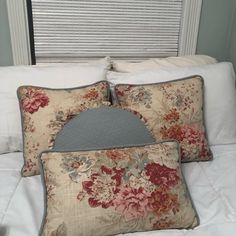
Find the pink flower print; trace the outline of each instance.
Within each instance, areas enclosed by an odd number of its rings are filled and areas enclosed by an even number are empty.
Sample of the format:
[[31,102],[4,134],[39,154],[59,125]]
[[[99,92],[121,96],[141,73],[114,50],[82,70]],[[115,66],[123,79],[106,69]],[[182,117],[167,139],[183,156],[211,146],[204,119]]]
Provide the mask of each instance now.
[[142,217],[146,215],[148,213],[149,205],[148,197],[150,197],[150,193],[145,192],[142,188],[135,189],[128,186],[126,186],[118,192],[113,202],[116,210],[121,213],[126,217],[130,219],[135,218]]
[[24,90],[25,92],[21,100],[22,107],[25,112],[28,112],[32,114],[37,111],[41,106],[42,108],[48,105],[49,101],[49,99],[45,92],[40,89],[30,88]]

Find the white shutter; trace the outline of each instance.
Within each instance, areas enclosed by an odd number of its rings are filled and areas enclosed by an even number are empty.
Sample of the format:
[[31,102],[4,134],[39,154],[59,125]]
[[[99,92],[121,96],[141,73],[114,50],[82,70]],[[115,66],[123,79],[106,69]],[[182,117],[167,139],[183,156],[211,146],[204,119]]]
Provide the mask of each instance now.
[[182,4],[183,0],[32,0],[36,60],[39,62],[62,61],[69,61],[109,56],[117,58],[122,58],[137,59],[151,57],[157,57],[176,56],[178,52],[179,39],[182,11]]

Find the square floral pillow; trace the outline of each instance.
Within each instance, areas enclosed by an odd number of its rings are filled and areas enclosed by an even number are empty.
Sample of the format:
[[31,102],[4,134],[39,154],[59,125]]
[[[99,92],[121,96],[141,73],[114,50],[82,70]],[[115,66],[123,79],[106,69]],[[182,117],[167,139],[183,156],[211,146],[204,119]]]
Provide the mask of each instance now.
[[123,233],[164,229],[173,229],[192,228],[198,225],[198,217],[192,203],[180,169],[178,143],[174,141],[165,142],[136,147],[131,147],[101,150],[69,152],[55,152],[51,151],[43,152],[41,156],[42,168],[41,174],[43,175],[46,198],[45,217],[42,224],[41,231],[43,236],[56,235],[104,236]]
[[23,142],[24,144],[23,150],[24,154],[24,165],[22,171],[22,176],[30,176],[39,174],[38,161],[38,155],[43,151],[52,147],[54,139],[59,130],[70,120],[81,112],[93,108],[101,106],[108,103],[109,97],[109,87],[107,82],[102,81],[95,84],[83,87],[79,87],[70,89],[53,89],[30,86],[23,86],[19,87],[17,92],[21,111],[22,119]]
[[157,141],[163,140],[174,139],[181,143],[181,160],[185,162],[190,161],[200,161],[212,159],[212,154],[209,148],[206,133],[204,122],[203,105],[204,96],[203,95],[203,79],[199,76],[194,76],[173,81],[153,84],[141,85],[120,84],[115,86],[115,90],[116,96],[121,107],[134,110],[141,114],[146,123],[147,126],[153,134]]

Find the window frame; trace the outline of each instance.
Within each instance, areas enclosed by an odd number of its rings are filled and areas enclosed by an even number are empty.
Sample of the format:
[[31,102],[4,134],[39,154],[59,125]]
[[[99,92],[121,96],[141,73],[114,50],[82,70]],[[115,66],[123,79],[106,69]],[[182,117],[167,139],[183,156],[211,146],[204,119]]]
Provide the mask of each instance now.
[[[32,14],[32,7],[31,0],[7,0],[7,6],[8,12],[9,24],[14,65],[18,65],[25,64],[25,65],[36,64],[34,45],[33,21]],[[202,0],[183,0],[183,14],[181,22],[181,28],[179,41],[179,45],[178,56],[190,55],[194,55],[196,51],[197,42],[198,34],[201,12]]]

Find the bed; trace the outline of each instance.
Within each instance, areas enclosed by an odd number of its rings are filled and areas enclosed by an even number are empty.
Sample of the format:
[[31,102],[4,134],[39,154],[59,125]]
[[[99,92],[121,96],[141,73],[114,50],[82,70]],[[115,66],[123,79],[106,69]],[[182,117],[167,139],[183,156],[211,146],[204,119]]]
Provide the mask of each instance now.
[[[193,229],[187,230],[162,230],[145,232],[129,233],[124,235],[133,235],[137,236],[145,235],[149,236],[153,235],[160,236],[209,236],[213,235],[218,236],[236,236],[236,190],[235,186],[236,182],[236,142],[229,141],[221,142],[218,134],[217,144],[210,143],[210,148],[213,154],[214,159],[211,161],[200,162],[182,163],[182,170],[190,193],[200,220],[200,225]],[[0,159],[0,236],[31,236],[38,235],[41,225],[43,217],[45,204],[43,194],[43,188],[41,176],[37,175],[29,177],[21,177],[21,170],[24,163],[22,151],[7,152],[9,153],[1,153]],[[122,75],[118,74],[113,77],[113,81],[110,76],[110,82],[115,84],[123,81]],[[162,72],[160,77],[171,79],[173,77]],[[182,72],[178,73],[171,71],[170,73],[175,73],[175,76],[180,77]],[[103,67],[100,77],[96,80],[100,80],[104,73]],[[15,149],[20,149],[21,143],[19,143]],[[191,72],[185,71],[184,75]],[[208,134],[213,137],[216,134]],[[72,82],[76,85],[76,80]],[[207,125],[211,128],[211,123]],[[132,75],[130,80],[132,83]],[[19,136],[18,132],[15,136]]]
[[[155,235],[160,236],[164,235],[177,236],[187,235],[192,236],[210,236],[212,235],[219,236],[223,235],[228,236],[234,236],[236,231],[236,190],[235,186],[236,180],[236,143],[229,145],[219,145],[211,147],[214,155],[214,161],[210,162],[192,163],[183,164],[182,167],[189,189],[200,218],[200,225],[193,230],[169,230],[145,232],[141,233],[127,234],[128,235]],[[0,164],[1,176],[0,180],[1,192],[1,235],[18,236],[37,235],[41,224],[44,209],[43,194],[43,190],[40,176],[36,176],[28,178],[21,177],[20,173],[23,163],[22,153],[18,152],[16,153],[2,154]]]

